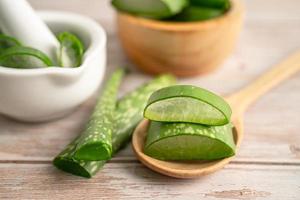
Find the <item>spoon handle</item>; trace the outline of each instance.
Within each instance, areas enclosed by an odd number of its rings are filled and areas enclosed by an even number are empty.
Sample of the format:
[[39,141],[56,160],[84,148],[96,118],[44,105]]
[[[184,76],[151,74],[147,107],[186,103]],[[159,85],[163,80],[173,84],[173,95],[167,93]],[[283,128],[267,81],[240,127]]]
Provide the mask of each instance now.
[[229,96],[227,100],[233,109],[235,114],[242,114],[248,106],[261,96],[284,80],[286,79],[300,70],[300,51],[296,51],[284,60],[274,66],[271,70],[267,72],[257,79],[252,83],[239,91]]

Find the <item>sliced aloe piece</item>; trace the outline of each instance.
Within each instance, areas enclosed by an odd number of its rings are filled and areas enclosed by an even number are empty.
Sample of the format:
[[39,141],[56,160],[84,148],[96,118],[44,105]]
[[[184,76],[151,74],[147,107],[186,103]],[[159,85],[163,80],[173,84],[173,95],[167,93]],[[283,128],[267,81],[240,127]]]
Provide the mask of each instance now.
[[215,94],[204,89],[198,87],[187,85],[175,85],[177,86],[172,86],[161,89],[153,93],[149,99],[146,107],[144,111],[144,117],[154,121],[171,122],[187,122],[203,124],[208,125],[222,125],[226,124],[230,121],[231,113],[231,109],[229,105],[222,98]]
[[[141,86],[135,90],[126,95],[118,101],[115,112],[114,117],[114,121],[116,121],[115,127],[112,136],[113,153],[115,153],[121,148],[127,144],[131,137],[133,131],[135,127],[143,118],[143,110],[145,106],[150,95],[155,91],[161,88],[171,85],[175,83],[174,77],[167,75],[163,75],[159,77],[154,79],[148,83]],[[77,138],[68,145],[65,150],[55,157],[53,164],[58,168],[69,173],[80,176],[89,178],[96,174],[102,167],[106,161],[92,161],[76,160],[74,157],[75,150],[79,139]]]
[[42,52],[36,49],[28,47],[18,46],[13,46],[3,51],[0,55],[0,66],[2,66],[14,68],[39,68],[51,66],[53,65],[52,62],[48,56]]
[[63,67],[77,67],[81,65],[84,51],[84,48],[82,43],[77,36],[71,33],[67,32],[61,32],[57,37],[60,43],[60,46],[58,54],[58,61],[60,66]]
[[0,33],[0,54],[5,50],[11,47],[16,46],[21,46],[21,43],[17,40],[14,38],[10,37],[6,35],[4,35]]
[[116,70],[108,81],[104,88],[103,92],[101,96],[98,100],[95,107],[94,111],[89,120],[84,130],[78,140],[74,156],[78,160],[89,160],[93,161],[104,160],[110,159],[112,155],[112,143],[113,121],[114,123],[113,117],[117,100],[117,95],[118,89],[122,79],[123,74],[123,70]]
[[235,152],[235,146],[232,133],[232,124],[227,124],[223,126],[206,126],[198,124],[186,123],[169,123],[155,122],[151,121],[149,127],[144,152],[148,155],[157,159],[164,160],[210,160],[223,158],[233,156]]
[[186,8],[181,12],[177,15],[170,19],[170,20],[175,21],[189,22],[194,21],[200,21],[207,20],[223,15],[224,11],[220,9],[210,8],[206,7],[190,6]]
[[184,7],[188,5],[188,0],[113,0],[112,2],[113,6],[119,10],[133,14],[142,16],[146,17],[159,19],[169,17],[174,15],[180,12]]
[[228,0],[190,0],[191,5],[199,6],[203,7],[214,8],[224,10],[224,11],[229,9],[230,7],[230,1]]

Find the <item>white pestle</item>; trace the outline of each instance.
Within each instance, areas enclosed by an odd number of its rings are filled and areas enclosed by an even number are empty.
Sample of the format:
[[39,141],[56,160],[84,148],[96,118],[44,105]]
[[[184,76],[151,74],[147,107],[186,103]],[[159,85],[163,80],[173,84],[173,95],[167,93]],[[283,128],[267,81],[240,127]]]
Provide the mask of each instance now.
[[23,45],[35,48],[40,50],[46,54],[56,63],[56,52],[59,46],[59,43],[54,35],[43,21],[39,17],[32,8],[26,0],[0,0],[0,28],[3,33],[8,35],[14,37],[20,41]]

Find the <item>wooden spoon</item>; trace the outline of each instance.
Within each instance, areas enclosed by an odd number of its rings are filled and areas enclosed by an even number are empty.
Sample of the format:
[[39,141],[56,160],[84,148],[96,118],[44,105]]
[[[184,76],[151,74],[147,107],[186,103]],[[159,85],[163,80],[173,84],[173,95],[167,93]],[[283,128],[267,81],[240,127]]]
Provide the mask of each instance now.
[[[271,70],[243,89],[225,98],[230,105],[233,111],[232,120],[234,127],[233,133],[237,147],[238,148],[243,137],[243,114],[250,104],[254,102],[259,97],[281,82],[297,72],[300,68],[300,52],[296,52],[290,56],[285,60],[278,64]],[[133,134],[132,141],[133,149],[140,161],[149,168],[155,171],[168,176],[179,178],[193,178],[205,175],[216,171],[232,160],[233,157],[212,161],[161,161],[143,154],[144,144],[146,138],[149,121],[145,119],[138,125]]]

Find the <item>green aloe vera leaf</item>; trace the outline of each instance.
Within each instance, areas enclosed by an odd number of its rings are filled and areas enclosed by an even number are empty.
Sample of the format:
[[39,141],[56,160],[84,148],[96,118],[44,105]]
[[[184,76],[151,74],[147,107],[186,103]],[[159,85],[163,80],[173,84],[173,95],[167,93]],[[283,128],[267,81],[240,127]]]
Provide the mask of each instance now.
[[207,20],[218,17],[222,15],[223,15],[224,11],[220,9],[211,8],[205,7],[193,6],[189,6],[186,8],[181,12],[177,15],[169,19],[171,21],[185,22],[200,21]]
[[117,97],[118,89],[122,79],[124,72],[123,70],[116,70],[106,84],[103,90],[102,94],[97,101],[94,111],[91,116],[86,126],[78,140],[75,151],[74,158],[78,160],[89,160],[93,161],[110,159],[112,155],[112,140],[113,124],[114,120],[113,118],[116,105],[117,101]]
[[144,111],[144,117],[151,120],[155,121],[170,122],[186,122],[203,124],[208,125],[222,125],[227,124],[230,120],[231,115],[232,111],[228,103],[219,96],[211,92],[199,87],[188,85],[177,85],[163,88],[153,93],[149,99]]
[[121,148],[125,144],[130,140],[132,132],[137,125],[143,118],[143,111],[151,94],[155,91],[161,88],[169,86],[175,84],[175,78],[170,75],[162,75],[143,85],[138,88],[125,96],[118,102],[117,106],[117,110],[115,118],[116,122],[117,121],[116,125],[116,129],[113,134],[113,152],[115,152]]
[[152,121],[149,126],[148,133],[144,150],[145,154],[160,160],[210,160],[219,159],[232,156],[235,154],[235,146],[232,133],[232,126],[230,123],[222,126],[206,126],[198,124],[188,123],[170,123],[156,122]]
[[52,62],[48,56],[42,52],[36,49],[28,47],[20,46],[13,46],[3,51],[0,55],[0,66],[3,66],[13,68],[27,69],[30,68],[41,68],[51,66],[53,65]]
[[172,16],[180,12],[185,7],[189,4],[188,0],[134,0],[113,0],[112,5],[117,9],[121,11],[141,16],[146,17],[158,19],[160,19]]
[[190,4],[196,6],[212,8],[224,10],[225,11],[229,9],[230,7],[230,1],[228,0],[190,0]]
[[58,62],[61,67],[77,67],[81,65],[84,52],[84,47],[82,43],[79,38],[75,35],[71,33],[67,32],[61,32],[57,37],[60,43],[60,47],[58,53]]
[[5,50],[11,47],[16,46],[21,46],[21,43],[17,40],[14,38],[0,33],[0,54]]
[[[163,75],[159,77],[154,79],[148,83],[141,86],[135,90],[126,95],[118,101],[116,108],[115,115],[114,113],[116,123],[113,134],[112,135],[113,153],[115,153],[121,148],[127,144],[131,137],[133,131],[136,126],[143,118],[143,110],[146,104],[148,99],[153,92],[161,88],[171,85],[175,83],[175,78],[169,75]],[[78,138],[77,138],[68,145],[66,149],[62,151],[59,155],[54,158],[53,164],[58,168],[64,171],[80,176],[89,178],[96,174],[102,167],[106,161],[92,161],[76,160],[73,155],[74,155]]]

